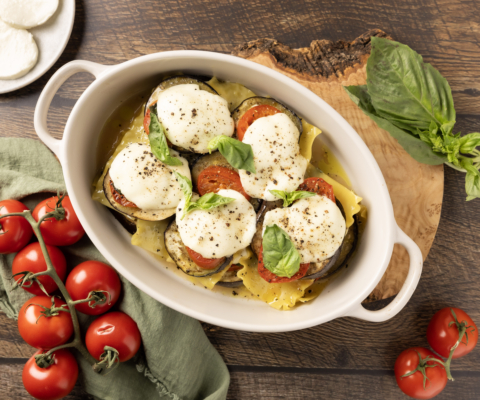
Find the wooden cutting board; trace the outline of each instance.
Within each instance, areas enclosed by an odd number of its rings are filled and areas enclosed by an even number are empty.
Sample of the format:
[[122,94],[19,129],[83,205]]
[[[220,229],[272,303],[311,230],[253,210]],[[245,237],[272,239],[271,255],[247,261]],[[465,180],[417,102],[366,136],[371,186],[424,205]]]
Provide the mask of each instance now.
[[[349,98],[342,86],[355,85],[362,85],[366,83],[366,64],[371,48],[370,38],[374,36],[391,38],[381,30],[371,30],[351,42],[343,41],[314,40],[308,48],[293,49],[272,39],[260,39],[240,45],[231,53],[269,67],[286,75],[308,88],[328,103],[346,119],[363,139],[374,156],[385,178],[392,201],[396,220],[401,229],[417,243],[425,260],[432,245],[439,223],[442,204],[444,175],[443,166],[431,166],[419,163],[412,158],[388,133],[380,128],[359,109]],[[373,301],[387,298],[397,294],[401,288],[408,272],[408,254],[402,246],[395,245],[392,259],[382,279],[366,301]]]

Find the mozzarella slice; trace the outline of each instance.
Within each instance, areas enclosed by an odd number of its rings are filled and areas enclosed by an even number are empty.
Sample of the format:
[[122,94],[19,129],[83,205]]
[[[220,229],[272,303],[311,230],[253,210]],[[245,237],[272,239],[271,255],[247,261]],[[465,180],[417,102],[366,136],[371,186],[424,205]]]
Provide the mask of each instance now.
[[275,224],[287,232],[295,247],[301,255],[302,263],[317,262],[327,259],[333,256],[342,243],[346,232],[346,227],[345,220],[340,210],[335,203],[326,197],[317,195],[312,197],[299,200],[294,203],[291,207],[275,209],[266,213],[264,218],[263,231],[268,226]]
[[25,30],[13,28],[0,20],[0,79],[9,80],[20,78],[29,72],[36,64],[38,57],[38,49],[32,35]]
[[303,181],[308,162],[300,153],[298,129],[287,115],[280,113],[275,115],[260,118],[253,122],[244,135],[243,142],[251,145],[253,150],[256,173],[254,174],[244,170],[239,170],[242,186],[251,197],[259,198],[269,201],[279,200],[268,190],[280,190],[290,192],[296,190]]
[[0,18],[8,24],[14,27],[22,29],[28,29],[43,24],[54,14],[57,9],[59,4],[59,0],[0,0]]
[[173,144],[196,153],[208,153],[208,141],[216,136],[221,135],[232,136],[234,132],[234,122],[230,114],[227,101],[219,96],[200,89],[197,84],[185,84],[174,86],[163,91],[159,94],[157,104],[157,113],[160,121],[165,129],[167,137]]
[[[183,220],[181,218],[185,202],[184,198],[177,207],[176,221],[183,243],[206,258],[220,258],[225,256],[229,256],[246,247],[251,243],[256,230],[256,214],[251,204],[247,201],[243,195],[236,191],[232,190],[220,190],[218,194],[225,197],[235,198],[235,201],[209,210],[195,210],[186,215]],[[192,200],[195,201],[199,198],[195,195]]]
[[110,175],[114,185],[128,200],[134,203],[142,210],[154,210],[175,208],[179,203],[182,197],[182,191],[172,171],[176,171],[190,179],[190,172],[187,161],[183,158],[178,156],[177,152],[170,150],[172,156],[175,156],[181,160],[183,164],[182,166],[168,166],[160,161],[153,155],[149,146],[142,143],[131,143],[120,152],[111,164],[110,171]]

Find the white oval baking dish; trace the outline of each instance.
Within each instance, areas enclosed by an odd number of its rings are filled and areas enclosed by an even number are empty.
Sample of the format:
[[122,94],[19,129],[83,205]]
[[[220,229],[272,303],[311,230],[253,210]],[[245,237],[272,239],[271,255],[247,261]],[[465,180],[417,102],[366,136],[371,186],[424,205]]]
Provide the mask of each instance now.
[[[233,56],[201,51],[171,51],[143,56],[115,66],[107,66],[85,61],[73,61],[60,68],[48,82],[39,99],[34,118],[36,132],[41,139],[57,156],[62,164],[67,188],[73,205],[89,237],[110,263],[124,276],[139,288],[167,306],[202,321],[232,329],[261,332],[276,332],[297,330],[317,325],[339,317],[350,316],[374,322],[384,321],[396,315],[405,305],[412,295],[418,283],[422,268],[422,256],[418,247],[396,224],[389,194],[382,174],[372,154],[355,131],[334,109],[313,93],[298,83],[264,66]],[[278,311],[261,302],[224,296],[196,286],[170,272],[156,259],[140,248],[130,245],[130,235],[124,230],[107,209],[91,200],[91,184],[96,170],[95,157],[98,136],[106,119],[123,100],[140,91],[155,86],[162,74],[173,71],[207,75],[244,84],[260,95],[267,94],[283,102],[323,131],[322,139],[336,155],[351,179],[354,188],[368,208],[369,219],[357,253],[345,273],[331,283],[318,298],[291,311]],[[409,253],[410,267],[404,286],[391,304],[379,311],[367,311],[361,304],[378,283],[386,269],[392,254],[394,242],[403,245]],[[62,140],[54,139],[47,130],[47,113],[52,100],[59,87],[76,72],[89,72],[97,78],[85,91],[76,103],[68,119]]]

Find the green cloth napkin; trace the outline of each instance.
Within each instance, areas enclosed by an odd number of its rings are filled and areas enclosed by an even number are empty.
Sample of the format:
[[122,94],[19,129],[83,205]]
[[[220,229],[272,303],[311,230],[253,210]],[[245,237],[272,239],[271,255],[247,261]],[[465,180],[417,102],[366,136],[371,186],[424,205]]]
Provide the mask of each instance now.
[[[210,400],[225,399],[229,384],[229,373],[222,359],[207,339],[199,322],[175,311],[151,298],[122,277],[123,296],[115,307],[131,316],[136,322],[141,333],[143,345],[138,353],[132,360],[120,364],[118,368],[106,376],[100,376],[94,373],[90,366],[80,354],[76,354],[80,369],[80,378],[85,391],[97,399],[107,400],[136,399],[206,399]],[[41,200],[60,190],[65,190],[61,168],[54,156],[44,145],[36,140],[12,138],[0,138],[0,201],[8,198],[21,199],[31,210]],[[11,265],[14,255],[0,255],[0,309],[6,313],[8,317],[16,319],[19,310],[23,304],[31,295],[22,289],[18,289],[12,292]],[[61,248],[66,256],[70,269],[81,262],[88,260],[106,261],[86,236],[73,246]],[[79,313],[83,333],[94,318],[85,316]]]

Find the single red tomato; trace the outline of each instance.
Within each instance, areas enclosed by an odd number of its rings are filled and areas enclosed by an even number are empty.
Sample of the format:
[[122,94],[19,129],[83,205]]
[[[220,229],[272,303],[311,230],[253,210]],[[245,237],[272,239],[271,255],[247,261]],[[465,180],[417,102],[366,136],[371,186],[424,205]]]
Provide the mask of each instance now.
[[35,355],[42,354],[42,350],[37,351],[27,362],[24,367],[22,375],[23,384],[29,394],[39,400],[55,400],[60,399],[68,395],[74,387],[78,377],[78,365],[73,355],[67,349],[61,349],[53,352],[53,364],[45,368],[40,367],[36,364]]
[[121,290],[121,283],[118,274],[113,268],[108,265],[98,261],[87,261],[80,264],[73,269],[67,277],[66,288],[72,299],[75,301],[88,298],[91,293],[106,297],[106,302],[102,304],[98,304],[91,308],[92,302],[76,304],[75,307],[78,311],[88,315],[99,315],[109,310],[118,300]]
[[[19,332],[23,339],[31,346],[42,349],[49,349],[67,342],[74,331],[71,315],[65,302],[58,298],[54,297],[54,308],[62,308],[68,311],[60,311],[50,310],[52,306],[52,301],[50,297],[44,295],[42,296],[36,296],[26,301],[20,310],[18,316],[18,326]],[[56,314],[51,316],[51,313],[40,306],[45,307]]]
[[[85,232],[74,210],[69,197],[65,196],[62,201],[62,206],[65,210],[65,218],[61,220],[57,220],[53,217],[45,219],[40,226],[41,233],[46,244],[57,246],[67,246],[75,243],[82,238]],[[36,222],[46,214],[55,210],[56,204],[58,201],[58,196],[54,196],[41,202],[36,206],[32,214]]]
[[309,268],[310,263],[306,263],[300,264],[299,271],[289,278],[287,277],[280,277],[276,275],[269,270],[264,266],[263,259],[263,247],[262,245],[258,259],[258,265],[257,269],[260,276],[266,281],[270,283],[285,283],[294,281],[299,279],[305,276]]
[[135,355],[139,348],[141,343],[141,336],[136,323],[133,319],[123,312],[109,312],[92,322],[87,331],[85,341],[88,351],[95,359],[99,360],[104,351],[105,345],[114,348],[119,352],[119,361],[122,362],[129,360]]
[[335,203],[335,198],[334,194],[333,187],[321,178],[312,177],[305,179],[303,183],[298,187],[297,191],[307,191],[315,193],[319,195],[324,195]]
[[229,168],[221,166],[211,166],[204,169],[199,175],[197,185],[198,193],[202,196],[207,193],[216,193],[220,190],[225,189],[231,189],[241,193],[249,201],[250,197],[245,191],[242,185],[239,174],[235,171]]
[[[32,237],[33,230],[29,222],[23,217],[17,216],[15,217],[7,217],[0,219],[0,254],[5,254],[17,252],[26,246]],[[29,209],[24,204],[16,200],[5,200],[0,202],[0,216],[5,214],[22,212]]]
[[[447,375],[443,366],[435,361],[428,361],[427,357],[434,358],[438,358],[435,354],[427,349],[419,347],[415,347],[403,351],[398,357],[395,363],[394,370],[397,383],[401,390],[407,395],[416,399],[431,399],[440,393],[445,387],[447,383]],[[408,376],[403,376],[412,372],[415,371],[414,373]],[[425,379],[422,370],[426,375],[427,379]],[[428,367],[432,365],[436,365],[433,367]]]
[[195,264],[199,266],[200,268],[209,270],[214,269],[218,267],[224,262],[226,258],[224,257],[216,259],[211,259],[205,258],[200,254],[196,252],[190,248],[186,246],[185,246],[190,257],[195,263]]
[[478,342],[478,330],[475,324],[468,314],[458,308],[452,308],[448,307],[440,310],[432,317],[427,329],[427,339],[432,349],[443,357],[448,358],[452,347],[456,344],[459,338],[459,329],[465,332],[460,343],[453,353],[453,359],[462,357],[472,351]]
[[242,141],[246,131],[253,122],[260,118],[273,115],[282,112],[275,107],[268,105],[259,105],[253,107],[246,111],[237,124],[236,133],[239,140]]
[[[47,265],[39,243],[35,242],[28,245],[15,256],[12,265],[12,274],[14,275],[26,271],[34,273],[42,272],[47,270]],[[66,259],[62,252],[56,247],[47,245],[47,250],[53,265],[59,278],[64,282],[66,275]],[[49,294],[53,292],[58,288],[57,285],[51,277],[44,275],[37,278]],[[35,281],[30,287],[24,287],[22,288],[33,294],[38,295],[43,295],[44,293]],[[15,277],[15,281],[18,282],[24,277],[24,273]]]

